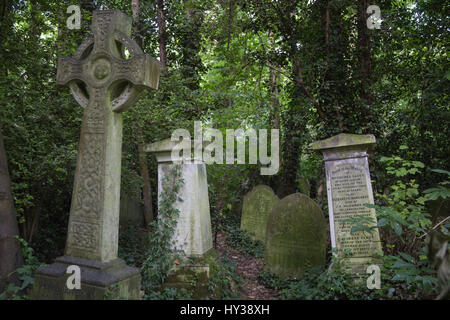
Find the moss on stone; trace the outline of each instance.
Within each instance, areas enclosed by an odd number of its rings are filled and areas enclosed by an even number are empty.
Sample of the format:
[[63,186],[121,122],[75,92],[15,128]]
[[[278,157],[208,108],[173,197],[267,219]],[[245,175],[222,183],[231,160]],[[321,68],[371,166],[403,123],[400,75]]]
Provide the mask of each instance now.
[[271,188],[265,185],[258,185],[249,193],[244,197],[241,220],[241,228],[249,233],[253,239],[265,242],[266,238],[267,221],[273,207],[279,200]]
[[365,135],[349,134],[345,133],[341,133],[332,137],[319,141],[314,142],[309,145],[309,148],[316,150],[328,149],[360,145],[366,145],[375,144],[376,142],[375,136],[371,134]]
[[283,277],[292,277],[301,278],[308,267],[324,265],[326,256],[326,223],[322,212],[320,208],[314,201],[304,194],[296,193],[288,196],[279,201],[274,207],[270,215],[267,225],[267,236],[265,256],[266,269],[278,274]]
[[184,289],[192,294],[192,299],[204,299],[215,293],[209,291],[209,281],[211,276],[211,272],[214,272],[215,265],[217,264],[216,258],[218,257],[218,251],[212,249],[205,254],[205,255],[197,257],[190,257],[183,260],[181,264],[177,265],[170,271],[166,281],[162,284],[161,289],[168,288],[175,288],[179,290]]

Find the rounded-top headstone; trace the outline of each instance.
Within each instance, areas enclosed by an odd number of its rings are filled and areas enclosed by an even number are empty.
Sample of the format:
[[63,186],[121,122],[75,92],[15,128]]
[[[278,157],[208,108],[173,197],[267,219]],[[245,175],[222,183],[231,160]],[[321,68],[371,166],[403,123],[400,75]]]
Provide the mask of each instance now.
[[266,237],[267,221],[273,207],[279,200],[271,188],[265,185],[258,185],[253,188],[252,191],[245,195],[243,203],[241,222],[241,228],[249,233],[255,239],[265,242]]
[[310,185],[308,181],[305,177],[301,176],[297,178],[297,185],[300,193],[307,195],[309,198],[310,194]]
[[283,277],[292,277],[301,278],[306,270],[310,267],[324,265],[326,256],[326,224],[324,216],[320,208],[314,201],[304,194],[296,193],[285,197],[274,206],[268,220],[267,226],[265,260],[266,268],[271,271],[278,274]]

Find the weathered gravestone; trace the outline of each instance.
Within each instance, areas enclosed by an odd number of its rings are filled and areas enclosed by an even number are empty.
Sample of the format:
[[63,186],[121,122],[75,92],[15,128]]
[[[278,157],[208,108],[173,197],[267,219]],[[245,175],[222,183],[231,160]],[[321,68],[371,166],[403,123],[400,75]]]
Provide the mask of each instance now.
[[271,271],[278,274],[283,277],[287,276],[301,278],[306,270],[310,267],[324,265],[326,256],[326,223],[322,212],[319,206],[311,199],[304,194],[297,193],[287,196],[275,204],[269,217],[267,226],[265,260],[266,268]]
[[382,252],[378,229],[374,229],[371,233],[363,231],[351,233],[351,224],[349,219],[369,219],[368,227],[377,225],[375,210],[368,208],[363,204],[370,204],[374,203],[367,156],[367,149],[376,142],[375,137],[370,135],[340,134],[327,139],[313,143],[309,146],[315,150],[320,150],[323,154],[325,163],[331,239],[332,247],[337,249],[337,255],[342,257],[347,250],[351,253],[351,257],[347,260],[353,272],[361,274],[365,273],[368,265],[376,263]]
[[[64,256],[56,259],[54,264],[40,268],[36,272],[33,295],[37,299],[90,299],[123,298],[135,299],[139,298],[140,282],[139,269],[127,267],[122,260],[117,258],[121,167],[122,127],[122,117],[120,113],[133,104],[145,88],[157,88],[160,68],[158,61],[143,53],[137,43],[130,39],[132,19],[116,9],[104,11],[94,11],[92,21],[93,38],[89,38],[82,43],[73,57],[61,57],[58,63],[57,84],[69,86],[76,100],[84,109],[69,222],[68,233]],[[81,267],[81,289],[68,289],[66,282],[67,277],[66,270],[71,264]],[[131,57],[127,60],[124,53],[125,47],[129,52]]]
[[297,185],[299,192],[304,194],[310,197],[310,185],[308,181],[305,177],[301,176],[297,178]]
[[[203,256],[212,249],[212,237],[210,213],[208,191],[206,169],[205,164],[198,160],[192,160],[192,163],[184,162],[180,164],[181,168],[181,177],[185,182],[179,193],[179,197],[184,201],[175,203],[175,206],[179,211],[177,226],[173,238],[175,243],[174,249],[183,251],[189,257],[199,257]],[[170,138],[147,145],[145,151],[155,154],[158,164],[158,199],[161,200],[161,193],[166,177],[172,173],[174,168],[177,164],[173,163],[171,155],[173,148],[179,143],[172,141]]]
[[120,212],[119,217],[120,215],[119,222],[120,226],[127,226],[129,225],[141,227],[145,227],[144,211],[143,204],[137,199],[131,199],[127,197],[122,197],[120,201]]
[[[168,139],[146,145],[145,151],[155,154],[158,164],[158,208],[161,208],[161,195],[166,183],[172,183],[173,171],[176,166],[180,166],[181,174],[184,183],[178,194],[182,201],[177,201],[175,207],[179,212],[175,230],[172,236],[173,249],[184,252],[189,259],[182,259],[181,263],[170,270],[167,278],[162,287],[175,288],[179,289],[183,288],[191,291],[195,299],[205,298],[208,294],[208,285],[210,265],[207,261],[209,256],[213,253],[211,223],[206,168],[202,160],[198,159],[185,160],[181,163],[172,161],[172,151],[178,143]],[[182,155],[188,158],[192,155]],[[186,261],[190,259],[193,263]]]
[[253,188],[252,191],[245,195],[243,205],[241,220],[241,229],[246,230],[255,239],[265,242],[266,238],[267,221],[274,205],[279,201],[279,198],[276,196],[271,188],[265,185],[258,185]]

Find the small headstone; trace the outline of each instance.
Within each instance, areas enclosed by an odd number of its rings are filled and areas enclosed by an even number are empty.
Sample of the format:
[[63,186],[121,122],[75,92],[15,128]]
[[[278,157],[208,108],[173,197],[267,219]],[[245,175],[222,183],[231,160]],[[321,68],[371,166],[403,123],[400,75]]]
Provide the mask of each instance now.
[[[64,256],[57,258],[55,264],[36,269],[32,296],[36,299],[104,299],[121,298],[138,299],[140,288],[140,269],[129,267],[117,257],[120,197],[122,132],[122,112],[132,105],[146,88],[157,89],[159,77],[159,62],[144,53],[137,43],[130,38],[132,25],[132,19],[118,10],[102,10],[93,12],[92,27],[93,37],[89,37],[81,44],[73,57],[59,57],[56,84],[69,86],[76,101],[84,108],[70,213],[67,239]],[[74,265],[79,266],[81,274],[81,290],[71,290],[66,285],[68,267]],[[129,50],[130,58],[126,60],[125,49]],[[111,287],[120,288],[111,293]]]
[[257,185],[244,197],[241,220],[241,229],[246,231],[255,239],[265,242],[266,238],[267,221],[274,205],[279,201],[279,198],[276,196],[271,188],[265,185]]
[[268,220],[267,227],[265,259],[266,268],[271,271],[278,274],[283,277],[292,277],[301,278],[306,270],[311,267],[324,265],[326,257],[326,222],[320,207],[311,199],[304,194],[296,193],[288,196],[279,201],[273,208]]
[[310,185],[308,181],[305,177],[301,176],[297,178],[297,184],[299,192],[304,194],[310,197]]
[[144,211],[143,204],[137,199],[131,199],[126,197],[122,197],[120,203],[120,215],[119,224],[122,226],[128,225],[132,225],[141,227],[145,227]]
[[[212,237],[210,213],[206,168],[204,163],[199,160],[196,160],[191,163],[181,163],[181,177],[185,182],[178,195],[183,201],[177,202],[175,206],[179,211],[177,225],[173,239],[175,243],[174,249],[181,250],[189,257],[201,257],[212,249]],[[158,162],[158,199],[161,199],[161,193],[166,176],[171,174],[175,165],[172,161],[171,156],[172,149],[179,143],[174,142],[169,138],[146,146],[145,151],[155,154]]]
[[382,254],[381,246],[378,229],[374,229],[371,233],[361,231],[351,234],[351,224],[345,221],[359,216],[371,218],[373,227],[377,223],[375,210],[368,208],[363,204],[373,204],[374,202],[367,157],[367,149],[376,142],[375,137],[371,135],[340,134],[327,139],[312,143],[310,148],[322,151],[324,158],[326,173],[327,191],[330,222],[330,228],[332,247],[337,249],[337,255],[341,257],[346,249],[353,255],[348,260],[354,273],[365,273],[367,265],[376,263],[376,258]]

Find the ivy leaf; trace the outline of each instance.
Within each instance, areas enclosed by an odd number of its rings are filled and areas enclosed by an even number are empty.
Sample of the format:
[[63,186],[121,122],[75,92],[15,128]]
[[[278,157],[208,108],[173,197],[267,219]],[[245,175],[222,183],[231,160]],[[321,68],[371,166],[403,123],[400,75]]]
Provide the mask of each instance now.
[[405,168],[401,167],[403,168],[399,168],[396,172],[396,176],[401,177],[405,176],[409,173],[408,172]]
[[394,281],[403,281],[407,279],[407,275],[402,273],[399,273],[395,275],[392,279]]
[[386,218],[382,218],[378,221],[377,225],[378,227],[382,227],[386,226],[388,221],[387,220]]
[[402,229],[401,225],[399,223],[395,222],[394,223],[393,225],[395,233],[399,236],[401,236],[403,230]]
[[34,280],[33,277],[27,275],[22,277],[23,282],[20,289],[21,290],[25,289],[25,288],[29,286],[27,285],[33,284]]
[[404,259],[413,264],[417,263],[416,262],[416,260],[411,256],[405,253],[400,252],[399,255],[403,257]]
[[415,266],[405,261],[399,261],[397,262],[393,265],[393,268],[399,269],[404,268],[412,268]]
[[419,161],[412,161],[412,164],[416,167],[420,168],[424,168],[425,167],[424,163],[423,163]]
[[431,169],[432,172],[440,173],[448,175],[450,178],[450,172],[445,170],[439,169]]

